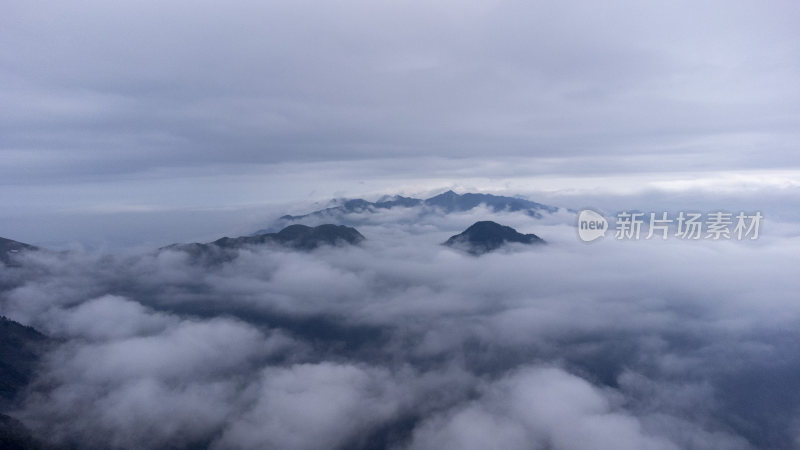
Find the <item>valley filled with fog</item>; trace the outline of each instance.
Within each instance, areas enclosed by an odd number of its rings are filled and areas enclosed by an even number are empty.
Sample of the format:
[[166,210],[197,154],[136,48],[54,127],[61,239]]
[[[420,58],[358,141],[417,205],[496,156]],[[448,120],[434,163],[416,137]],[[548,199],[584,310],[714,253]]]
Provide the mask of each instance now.
[[[617,1],[446,0],[442,1],[290,0],[202,2],[182,0],[3,1],[0,24],[0,450],[794,450],[800,448],[800,26],[800,4],[795,0]],[[684,233],[690,215],[698,233]]]
[[[793,448],[800,437],[800,356],[796,351],[800,320],[796,261],[800,243],[794,224],[775,224],[757,241],[614,240],[612,233],[591,245],[577,240],[574,214],[563,209],[534,218],[524,212],[497,211],[483,205],[464,211],[420,213],[420,206],[344,213],[337,220],[355,225],[365,239],[356,245],[323,246],[307,252],[275,245],[245,246],[229,260],[197,262],[180,250],[101,252],[27,252],[0,273],[0,314],[40,331],[52,341],[11,414],[39,437],[56,444],[86,448],[267,448],[518,449],[529,448],[704,449]],[[440,244],[475,221],[488,219],[543,237],[547,246],[512,245],[478,257]]]

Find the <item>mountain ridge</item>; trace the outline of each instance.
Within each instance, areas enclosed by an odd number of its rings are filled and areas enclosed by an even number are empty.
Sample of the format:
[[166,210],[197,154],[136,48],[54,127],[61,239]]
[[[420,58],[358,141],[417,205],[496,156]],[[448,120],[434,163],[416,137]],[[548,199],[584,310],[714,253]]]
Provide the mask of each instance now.
[[19,254],[28,251],[36,251],[40,250],[38,247],[18,241],[0,237],[0,262],[8,266],[17,266],[16,262],[14,261]]
[[530,245],[547,243],[536,234],[524,234],[517,232],[514,228],[496,223],[492,221],[478,221],[461,233],[450,237],[443,245],[464,250],[471,254],[478,255],[492,251],[511,243],[517,243]]
[[184,251],[194,258],[211,258],[216,261],[223,260],[228,261],[236,257],[231,252],[245,247],[271,244],[297,250],[310,251],[326,245],[335,246],[343,244],[355,245],[366,239],[363,235],[354,228],[341,225],[325,224],[314,227],[298,224],[293,224],[276,233],[266,233],[232,238],[224,237],[207,243],[174,244],[159,248],[159,251],[170,250]]
[[384,197],[374,202],[358,198],[341,200],[341,204],[336,205],[299,215],[284,215],[278,218],[273,227],[264,228],[257,231],[253,235],[275,232],[275,228],[299,221],[318,220],[331,221],[353,225],[358,224],[358,221],[349,221],[343,216],[348,214],[367,213],[373,213],[398,207],[410,208],[415,207],[423,207],[422,215],[437,212],[449,213],[467,211],[484,204],[494,212],[508,211],[512,212],[521,211],[534,218],[542,218],[542,213],[554,213],[558,211],[558,207],[543,204],[522,198],[501,196],[491,194],[473,193],[457,194],[452,189],[432,197],[424,199],[400,196]]

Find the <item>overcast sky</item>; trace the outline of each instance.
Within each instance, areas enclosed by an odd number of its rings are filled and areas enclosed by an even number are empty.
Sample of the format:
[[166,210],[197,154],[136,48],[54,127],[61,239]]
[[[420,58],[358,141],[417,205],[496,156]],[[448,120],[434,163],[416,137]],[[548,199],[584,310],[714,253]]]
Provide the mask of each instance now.
[[[800,310],[796,261],[800,246],[800,13],[799,1],[593,1],[241,0],[215,1],[0,0],[0,237],[73,252],[19,252],[20,266],[0,269],[0,313],[55,338],[16,414],[35,434],[67,445],[106,448],[158,448],[173,444],[217,448],[482,448],[787,449],[800,446]],[[468,211],[434,215],[425,207],[384,210],[357,224],[365,243],[301,253],[268,246],[241,250],[234,260],[204,265],[178,251],[152,249],[174,242],[205,242],[267,228],[278,215],[316,210],[333,198],[400,194],[426,197],[447,190],[526,196],[542,203],[573,208],[765,212],[760,238],[752,241],[668,240],[578,242],[573,217],[565,211],[536,220],[521,212]],[[549,245],[528,249],[521,245],[477,258],[438,244],[476,221],[489,219],[541,236]]]
[[424,193],[447,187],[489,191],[593,191],[613,185],[623,190],[635,184],[694,182],[774,189],[800,187],[800,169],[796,155],[800,119],[800,5],[793,1],[641,2],[419,1],[317,1],[219,2],[173,1],[3,2],[0,27],[0,202],[5,227],[0,234],[44,243],[83,238],[42,222],[58,222],[63,215],[240,208],[379,193]]

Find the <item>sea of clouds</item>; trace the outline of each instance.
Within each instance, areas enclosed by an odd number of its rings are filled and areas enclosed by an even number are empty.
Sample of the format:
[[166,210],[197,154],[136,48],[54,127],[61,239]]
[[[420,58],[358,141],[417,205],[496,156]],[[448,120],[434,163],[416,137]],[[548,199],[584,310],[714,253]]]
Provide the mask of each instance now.
[[[197,265],[181,252],[28,253],[22,266],[0,270],[0,314],[36,328],[56,340],[19,409],[12,413],[42,438],[81,448],[149,448],[284,449],[370,448],[411,449],[714,449],[793,448],[800,444],[800,309],[797,268],[800,241],[795,224],[765,223],[758,241],[615,241],[612,236],[588,246],[578,240],[572,218],[564,213],[538,220],[520,213],[495,213],[480,207],[466,213],[421,216],[413,209],[396,208],[362,217],[358,229],[367,239],[360,246],[324,248],[307,253],[272,247],[243,249],[233,262]],[[494,220],[548,240],[549,246],[517,247],[476,257],[439,245],[476,220]]]

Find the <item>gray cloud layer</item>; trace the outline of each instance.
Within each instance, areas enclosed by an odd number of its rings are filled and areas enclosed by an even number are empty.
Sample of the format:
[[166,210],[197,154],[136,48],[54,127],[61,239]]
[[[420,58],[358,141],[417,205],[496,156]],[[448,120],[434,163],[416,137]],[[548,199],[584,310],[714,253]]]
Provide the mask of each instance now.
[[[656,180],[662,171],[691,173],[664,175],[669,180],[703,177],[718,181],[718,170],[734,175],[745,169],[795,169],[798,121],[798,9],[793,1],[677,2],[647,6],[635,1],[541,3],[514,0],[471,2],[382,2],[236,1],[220,4],[174,1],[88,2],[66,5],[58,1],[18,2],[5,7],[0,22],[0,197],[1,236],[58,247],[75,241],[94,246],[130,246],[144,241],[161,245],[180,237],[152,223],[172,224],[199,241],[249,220],[252,206],[372,193],[420,193],[447,187],[513,192],[592,192],[607,186],[606,180],[535,182],[551,176],[643,174],[645,181]],[[795,172],[758,174],[757,178],[786,180],[797,188],[800,178]],[[207,211],[238,208],[236,219]]]
[[61,441],[88,447],[142,448],[178,442],[215,448],[557,448],[706,449],[793,448],[797,441],[796,325],[800,315],[795,299],[797,238],[790,232],[754,243],[722,242],[603,242],[593,246],[577,243],[573,227],[508,213],[495,218],[546,238],[551,244],[535,251],[513,250],[476,258],[436,245],[465,224],[488,214],[476,209],[470,213],[431,217],[420,223],[405,223],[393,214],[360,228],[368,240],[361,247],[324,249],[308,254],[268,248],[243,250],[238,259],[214,268],[191,266],[180,252],[110,257],[81,254],[29,257],[29,266],[1,271],[0,312],[64,340],[47,358],[45,367],[17,415],[35,430]]
[[[603,188],[643,206],[659,200],[685,208],[721,185],[726,207],[790,209],[798,200],[797,146],[799,9],[793,1],[643,4],[634,1],[541,3],[520,1],[448,2],[169,2],[28,2],[5,5],[0,21],[0,235],[40,244],[105,238],[107,228],[121,244],[213,239],[219,232],[250,232],[267,219],[259,204],[363,193],[417,193],[453,185],[499,191],[545,191],[553,200],[596,201],[601,207],[622,208]],[[798,446],[797,328],[797,224],[772,222],[759,243],[576,243],[573,228],[556,219],[537,223],[513,214],[498,219],[552,242],[540,251],[511,251],[472,258],[437,245],[472,222],[486,217],[486,210],[417,221],[412,211],[397,210],[359,227],[369,240],[361,247],[303,254],[271,249],[243,250],[237,260],[215,268],[192,266],[181,253],[100,255],[89,253],[30,256],[27,266],[0,270],[0,312],[60,339],[15,416],[57,442],[92,448],[153,448],[178,442],[210,448],[586,448],[706,449],[791,448]],[[688,171],[643,188],[625,174],[654,181],[660,171]],[[717,176],[754,168],[769,169],[744,180]],[[532,178],[563,175],[529,188]]]
[[451,157],[497,155],[548,156],[659,154],[683,156],[688,164],[721,167],[780,167],[793,162],[798,109],[796,24],[800,13],[793,2],[676,2],[647,6],[631,1],[535,3],[519,1],[382,3],[351,1],[328,4],[316,2],[228,2],[219,5],[191,2],[89,2],[68,6],[58,2],[17,3],[5,9],[0,33],[1,93],[3,106],[0,174],[6,183],[131,173],[151,168],[318,159],[343,159],[431,155]]

